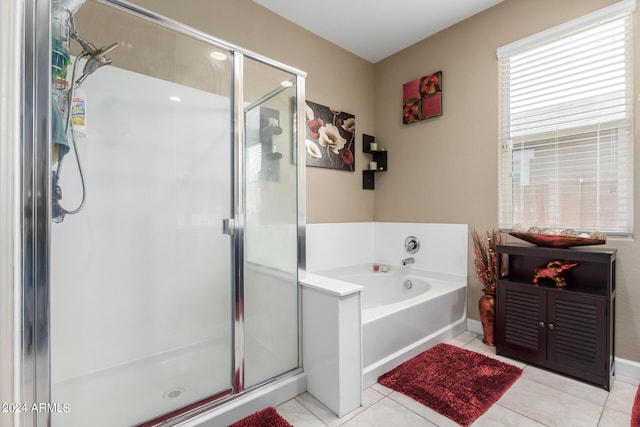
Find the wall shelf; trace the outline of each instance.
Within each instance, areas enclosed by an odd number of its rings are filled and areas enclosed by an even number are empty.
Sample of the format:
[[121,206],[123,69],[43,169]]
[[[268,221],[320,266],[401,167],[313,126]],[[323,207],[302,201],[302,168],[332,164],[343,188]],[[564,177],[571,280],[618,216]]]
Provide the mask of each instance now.
[[387,151],[379,148],[372,150],[371,144],[375,142],[375,138],[370,135],[363,134],[363,143],[362,145],[363,153],[372,155],[372,161],[377,163],[377,170],[372,170],[368,168],[369,164],[368,163],[363,171],[363,189],[369,189],[373,190],[375,187],[375,181],[374,177],[376,172],[384,172],[388,170]]

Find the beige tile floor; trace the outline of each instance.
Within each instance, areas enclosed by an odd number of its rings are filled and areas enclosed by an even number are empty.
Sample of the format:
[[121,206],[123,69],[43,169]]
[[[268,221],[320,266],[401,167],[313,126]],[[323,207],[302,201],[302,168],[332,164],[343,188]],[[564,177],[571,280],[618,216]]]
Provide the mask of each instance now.
[[[495,349],[483,344],[477,334],[467,331],[453,339],[449,343],[499,359],[523,368],[523,374],[505,394],[484,414],[473,423],[472,427],[530,427],[540,426],[577,427],[628,427],[634,398],[640,381],[635,379],[617,376],[610,392],[588,384],[510,359],[495,355]],[[310,394],[305,393],[278,406],[277,411],[295,427],[322,427],[327,426],[366,427],[459,426],[456,423],[411,399],[378,383],[363,392],[363,406],[341,418],[336,416]]]

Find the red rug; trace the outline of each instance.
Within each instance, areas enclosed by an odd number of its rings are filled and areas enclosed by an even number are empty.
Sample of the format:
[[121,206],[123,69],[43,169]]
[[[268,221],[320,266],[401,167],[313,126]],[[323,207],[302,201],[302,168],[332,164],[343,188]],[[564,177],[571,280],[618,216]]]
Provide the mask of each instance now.
[[463,426],[468,426],[492,406],[522,374],[522,369],[484,355],[447,344],[439,344],[377,378],[380,384],[402,393],[427,406]]
[[271,407],[268,407],[240,420],[230,425],[229,427],[294,427],[278,414],[275,408]]
[[630,426],[633,427],[640,427],[640,386],[637,390],[632,410],[631,418],[631,422]]

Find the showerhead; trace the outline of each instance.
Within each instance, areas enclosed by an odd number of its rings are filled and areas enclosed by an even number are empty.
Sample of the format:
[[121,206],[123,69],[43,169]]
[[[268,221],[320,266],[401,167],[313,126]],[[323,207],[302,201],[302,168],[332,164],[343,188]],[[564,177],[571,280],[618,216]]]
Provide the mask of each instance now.
[[87,56],[89,57],[84,67],[82,76],[75,82],[76,89],[85,79],[99,68],[103,66],[111,64],[112,60],[104,56],[120,45],[117,42],[99,49],[89,42],[81,38],[75,33],[73,37],[82,45],[84,49],[82,54],[78,57]]
[[[110,45],[97,48],[94,44],[83,38],[79,35],[75,21],[74,15],[70,13],[69,18],[70,37],[78,42],[82,46],[83,50],[77,57],[77,59],[84,57],[88,57],[88,58],[83,70],[83,75],[73,84],[76,88],[91,74],[101,67],[112,63],[112,60],[104,56],[120,45],[117,42]],[[76,5],[78,9],[85,0],[63,0],[68,3]]]

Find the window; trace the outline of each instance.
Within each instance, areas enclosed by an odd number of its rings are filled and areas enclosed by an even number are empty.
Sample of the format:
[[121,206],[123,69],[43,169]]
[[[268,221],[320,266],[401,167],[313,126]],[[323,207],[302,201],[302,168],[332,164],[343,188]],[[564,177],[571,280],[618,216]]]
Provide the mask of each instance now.
[[599,230],[611,235],[628,235],[632,232],[633,112],[633,73],[631,13],[636,0],[626,0],[594,13],[498,49],[501,82],[499,220],[500,228],[510,229],[514,223],[560,229],[571,228],[581,232]]
[[259,182],[262,166],[262,145],[259,141],[258,143],[251,145],[247,146],[247,151],[246,178],[248,183],[255,183]]

